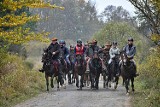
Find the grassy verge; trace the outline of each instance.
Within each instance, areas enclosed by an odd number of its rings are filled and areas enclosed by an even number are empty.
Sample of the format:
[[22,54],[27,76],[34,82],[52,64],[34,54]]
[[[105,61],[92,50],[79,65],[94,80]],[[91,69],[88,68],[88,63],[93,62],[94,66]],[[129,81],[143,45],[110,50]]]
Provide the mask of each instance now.
[[0,91],[1,89],[0,96],[0,107],[9,107],[23,101],[36,95],[45,90],[45,85],[44,74],[40,73],[36,71],[31,70],[30,67],[32,64],[29,63],[31,62],[26,62],[20,58],[14,55],[4,54],[3,55],[3,60],[1,60],[0,67],[1,67],[0,72]]
[[132,98],[132,103],[133,107],[159,107],[160,105],[160,58],[159,53],[160,51],[157,47],[156,51],[151,51],[151,54],[147,56],[147,57],[143,62],[143,63],[138,66],[138,69],[140,73],[140,77],[138,77],[135,83],[136,92],[134,96]]

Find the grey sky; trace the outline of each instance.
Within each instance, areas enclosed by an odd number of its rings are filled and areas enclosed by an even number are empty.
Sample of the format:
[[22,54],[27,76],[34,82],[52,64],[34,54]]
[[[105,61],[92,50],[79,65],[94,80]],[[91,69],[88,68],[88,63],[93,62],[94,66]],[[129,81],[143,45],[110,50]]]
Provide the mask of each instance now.
[[98,11],[98,13],[102,12],[107,5],[121,6],[125,9],[129,11],[131,15],[134,15],[135,8],[134,7],[130,2],[127,1],[129,0],[91,0],[96,3],[96,7]]

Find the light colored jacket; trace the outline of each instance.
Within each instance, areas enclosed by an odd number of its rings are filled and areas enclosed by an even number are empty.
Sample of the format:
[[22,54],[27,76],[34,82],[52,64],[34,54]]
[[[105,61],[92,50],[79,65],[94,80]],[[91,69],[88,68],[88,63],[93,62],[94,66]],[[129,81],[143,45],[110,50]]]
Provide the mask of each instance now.
[[117,48],[114,48],[112,47],[109,52],[110,56],[110,58],[114,58],[115,56],[120,54],[120,52],[119,48],[115,47]]

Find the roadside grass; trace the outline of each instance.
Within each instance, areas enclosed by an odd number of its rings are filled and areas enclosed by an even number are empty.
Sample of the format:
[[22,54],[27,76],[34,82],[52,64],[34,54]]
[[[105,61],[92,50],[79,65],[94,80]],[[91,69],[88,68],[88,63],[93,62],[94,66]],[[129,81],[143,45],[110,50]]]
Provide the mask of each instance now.
[[135,95],[132,96],[132,103],[133,107],[160,107],[160,58],[159,54],[160,50],[158,47],[156,50],[157,51],[152,51],[146,58],[143,62],[143,63],[138,66],[138,70],[140,74],[140,76],[136,79],[135,84],[135,88],[136,90]]
[[44,74],[38,72],[32,69],[32,63],[28,61],[27,62],[23,60],[19,57],[15,55],[11,55],[7,54],[3,60],[0,65],[1,69],[0,70],[0,91],[1,89],[0,96],[0,107],[9,107],[21,102],[25,101],[25,100],[37,95],[45,90],[45,81]]

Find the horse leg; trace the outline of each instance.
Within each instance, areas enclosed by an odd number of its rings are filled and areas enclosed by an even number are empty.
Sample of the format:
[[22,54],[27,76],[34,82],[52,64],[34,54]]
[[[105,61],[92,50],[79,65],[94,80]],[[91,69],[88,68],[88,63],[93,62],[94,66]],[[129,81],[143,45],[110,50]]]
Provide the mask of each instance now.
[[108,80],[108,86],[111,87],[111,75],[109,75]]
[[122,78],[123,82],[122,80],[122,86],[126,85],[125,84],[125,81],[123,76]]
[[76,87],[79,88],[79,79],[78,74],[75,74],[76,82]]
[[84,75],[81,75],[80,83],[80,87],[81,91],[83,86],[84,87],[83,83],[84,77]]
[[68,75],[68,84],[69,84],[73,83],[71,81],[71,74],[69,70]]
[[134,77],[131,78],[131,85],[133,94],[135,90],[134,87]]
[[49,79],[47,75],[45,75],[46,81],[47,91],[49,91]]
[[54,88],[53,80],[54,78],[54,73],[51,77],[51,85],[50,83],[52,89],[53,88]]
[[100,74],[99,72],[96,76],[95,80],[96,84],[95,83],[95,87],[98,91],[99,88],[98,85],[99,87],[99,80]]
[[115,80],[116,84],[114,88],[115,89],[116,89],[118,85],[119,77],[116,76]]
[[60,81],[61,81],[59,76],[56,77],[57,85],[57,91],[60,91],[59,85]]
[[87,86],[89,86],[90,81],[90,77],[88,73],[87,75]]
[[127,96],[129,93],[129,86],[128,88],[129,83],[129,79],[126,79],[125,82],[126,92]]
[[90,75],[91,85],[91,89],[95,88],[94,87],[94,80],[92,72]]
[[106,88],[106,74],[103,74],[103,88]]

